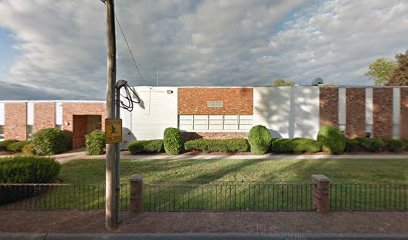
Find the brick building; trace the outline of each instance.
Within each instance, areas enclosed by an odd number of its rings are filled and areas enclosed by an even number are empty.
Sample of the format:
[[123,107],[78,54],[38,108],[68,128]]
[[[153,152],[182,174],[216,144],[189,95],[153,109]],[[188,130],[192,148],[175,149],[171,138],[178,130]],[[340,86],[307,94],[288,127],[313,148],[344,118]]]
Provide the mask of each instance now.
[[105,103],[102,101],[0,101],[0,140],[9,139],[25,140],[31,138],[33,133],[41,129],[48,128],[58,128],[66,131],[71,135],[73,147],[78,148],[84,146],[85,140],[85,135],[90,132],[97,129],[103,129],[103,120],[105,117]]
[[[307,86],[285,87],[154,87],[142,86],[135,89],[141,100],[132,113],[122,110],[121,114],[124,130],[123,134],[124,138],[123,146],[136,139],[161,139],[165,128],[174,127],[181,129],[186,138],[219,138],[246,137],[250,128],[255,125],[261,124],[267,127],[275,137],[293,138],[298,137],[315,138],[321,126],[330,125],[338,127],[344,131],[348,137],[367,137],[408,138],[408,87],[317,87]],[[12,138],[22,140],[31,138],[32,134],[42,128],[55,127],[68,131],[72,134],[74,149],[83,146],[86,134],[95,129],[103,129],[105,114],[105,103],[101,101],[0,101],[0,140]]]

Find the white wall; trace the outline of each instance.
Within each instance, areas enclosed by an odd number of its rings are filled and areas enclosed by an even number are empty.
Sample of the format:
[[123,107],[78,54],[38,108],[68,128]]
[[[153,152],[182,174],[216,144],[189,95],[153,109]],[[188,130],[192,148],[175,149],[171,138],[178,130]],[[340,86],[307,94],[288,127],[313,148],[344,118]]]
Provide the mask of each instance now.
[[306,137],[315,139],[319,129],[319,87],[310,87],[300,86],[298,87],[258,87],[254,88],[254,109],[253,124],[256,125],[260,124],[266,126],[272,133],[274,137],[290,138],[301,137]]
[[[178,94],[177,87],[135,87],[135,89],[142,102],[141,104],[135,104],[134,110],[130,113],[123,110],[121,112],[122,122],[124,131],[123,134],[124,144],[121,146],[125,148],[126,143],[128,143],[137,140],[162,139],[164,130],[168,127],[178,127],[178,109],[177,111]],[[166,91],[172,90],[171,95]]]

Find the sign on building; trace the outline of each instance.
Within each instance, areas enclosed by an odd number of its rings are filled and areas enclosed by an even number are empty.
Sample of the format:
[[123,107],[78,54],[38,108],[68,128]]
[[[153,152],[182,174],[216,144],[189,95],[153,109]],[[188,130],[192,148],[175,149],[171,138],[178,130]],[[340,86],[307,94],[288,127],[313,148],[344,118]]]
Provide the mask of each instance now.
[[207,107],[214,108],[218,108],[223,107],[223,101],[208,101],[207,103]]
[[106,144],[117,143],[121,143],[122,141],[122,119],[106,118],[105,121],[105,138]]

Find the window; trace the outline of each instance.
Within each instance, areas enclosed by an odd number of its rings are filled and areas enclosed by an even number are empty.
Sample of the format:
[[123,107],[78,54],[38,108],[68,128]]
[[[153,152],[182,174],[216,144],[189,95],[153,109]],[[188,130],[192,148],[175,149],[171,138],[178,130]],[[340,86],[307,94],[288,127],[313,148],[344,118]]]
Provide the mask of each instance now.
[[27,125],[26,131],[27,131],[26,133],[28,141],[29,140],[33,139],[32,138],[33,130],[33,125]]
[[2,125],[0,125],[0,141],[3,141],[4,139],[4,126]]
[[62,125],[58,124],[56,124],[55,127],[57,129],[62,130]]
[[179,115],[179,126],[180,130],[187,130],[210,131],[245,131],[249,130],[252,126],[252,115]]

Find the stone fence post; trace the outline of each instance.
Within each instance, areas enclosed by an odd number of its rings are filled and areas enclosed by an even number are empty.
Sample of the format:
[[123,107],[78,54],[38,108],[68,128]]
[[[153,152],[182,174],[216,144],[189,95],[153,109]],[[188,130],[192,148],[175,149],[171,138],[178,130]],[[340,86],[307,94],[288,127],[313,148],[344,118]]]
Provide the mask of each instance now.
[[329,212],[330,204],[330,179],[327,177],[323,175],[312,175],[313,185],[313,208],[315,208],[317,212],[321,213],[325,213]]
[[130,212],[142,212],[143,210],[143,176],[141,175],[132,175],[130,178],[130,209],[129,207]]

